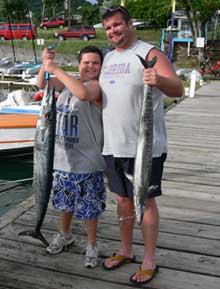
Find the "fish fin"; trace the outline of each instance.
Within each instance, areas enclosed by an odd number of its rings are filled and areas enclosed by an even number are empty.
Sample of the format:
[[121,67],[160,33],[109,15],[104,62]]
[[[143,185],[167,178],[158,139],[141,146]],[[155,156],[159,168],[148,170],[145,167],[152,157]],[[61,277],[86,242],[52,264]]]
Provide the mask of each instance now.
[[140,215],[141,216],[137,216],[136,214],[136,219],[138,226],[141,226],[142,224],[142,222],[145,210],[143,208]]
[[25,231],[19,232],[18,235],[21,236],[28,236],[32,237],[41,241],[44,245],[49,246],[49,242],[46,239],[39,230],[39,232],[37,232],[33,230],[27,230]]
[[129,174],[126,172],[124,172],[124,174],[128,180],[132,183],[133,183],[133,178],[134,180],[133,175]]

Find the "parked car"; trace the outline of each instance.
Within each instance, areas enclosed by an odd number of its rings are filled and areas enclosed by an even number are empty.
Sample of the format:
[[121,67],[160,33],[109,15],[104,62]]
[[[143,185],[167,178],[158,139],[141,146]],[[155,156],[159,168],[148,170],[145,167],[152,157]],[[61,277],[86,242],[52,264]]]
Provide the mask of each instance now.
[[94,25],[93,25],[95,29],[99,29],[104,28],[102,23],[98,23]]
[[156,27],[155,26],[153,23],[153,21],[154,20],[150,19],[146,21],[135,19],[133,19],[133,28],[139,30],[143,30],[148,29]]
[[132,19],[133,24],[133,28],[135,28],[139,26],[139,25],[143,25],[144,23],[144,21],[142,20],[136,19]]
[[94,27],[93,26],[85,25],[75,25],[77,26],[72,26],[67,30],[63,31],[55,32],[54,36],[60,40],[64,40],[68,38],[79,38],[85,41],[87,41],[91,39],[96,37],[96,31]]
[[37,38],[37,33],[36,26],[28,23],[12,24],[5,23],[0,25],[0,40],[22,39],[24,40],[33,39]]
[[142,24],[140,24],[135,27],[137,30],[143,30],[152,29],[156,27],[156,25],[152,22],[150,21],[146,21]]
[[51,18],[47,21],[43,22],[40,24],[40,28],[47,30],[49,28],[56,28],[58,27],[63,28],[65,24],[65,20],[61,17],[53,17]]

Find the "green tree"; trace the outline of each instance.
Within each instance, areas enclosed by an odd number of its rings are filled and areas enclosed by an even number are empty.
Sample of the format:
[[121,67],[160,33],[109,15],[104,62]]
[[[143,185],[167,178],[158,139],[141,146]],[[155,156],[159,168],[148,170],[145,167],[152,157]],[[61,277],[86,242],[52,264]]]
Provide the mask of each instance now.
[[2,15],[6,21],[10,17],[12,22],[22,22],[25,20],[26,22],[26,17],[28,9],[27,8],[27,2],[25,1],[19,0],[15,1],[11,0],[2,0],[1,3],[2,10]]
[[63,5],[64,1],[62,0],[41,0],[42,4],[42,20],[45,16],[48,17],[55,16],[57,12],[57,8],[60,8],[62,5],[62,9],[64,9],[64,3]]
[[89,24],[91,25],[100,22],[99,7],[98,5],[86,5],[82,7],[81,6],[80,12],[82,16],[83,22],[85,24]]
[[135,18],[141,19],[145,21],[151,21],[157,28],[166,26],[166,22],[170,17],[171,13],[171,9],[170,0],[159,0],[161,1],[155,0],[151,0],[145,1],[147,0],[135,0],[137,1],[131,0],[127,0],[126,2],[126,6],[134,19]]
[[101,6],[103,2],[103,0],[98,0],[97,3],[98,6]]
[[[210,21],[213,16],[216,12],[216,11],[220,9],[220,0],[180,0],[179,2],[185,10],[187,17],[188,15],[189,23],[191,28],[194,41],[195,44],[196,42],[196,38],[199,37],[205,37],[205,28],[207,21]],[[201,62],[204,60],[204,56],[205,52],[204,48],[199,48],[198,60]]]

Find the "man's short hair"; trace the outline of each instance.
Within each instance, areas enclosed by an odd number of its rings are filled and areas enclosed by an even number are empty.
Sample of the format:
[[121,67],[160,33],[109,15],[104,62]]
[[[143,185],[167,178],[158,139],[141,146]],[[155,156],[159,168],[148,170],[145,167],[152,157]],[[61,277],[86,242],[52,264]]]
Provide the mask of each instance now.
[[128,10],[123,6],[109,6],[111,7],[107,7],[101,8],[100,12],[102,17],[102,21],[116,14],[116,13],[120,13],[125,21],[126,21],[127,24],[131,18],[131,16]]

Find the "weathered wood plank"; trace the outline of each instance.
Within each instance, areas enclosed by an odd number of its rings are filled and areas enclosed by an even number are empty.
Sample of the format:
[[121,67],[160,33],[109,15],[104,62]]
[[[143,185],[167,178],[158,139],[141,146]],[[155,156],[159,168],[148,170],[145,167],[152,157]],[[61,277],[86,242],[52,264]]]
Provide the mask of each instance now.
[[215,225],[219,226],[220,224],[220,218],[219,214],[215,213],[199,211],[199,210],[196,211],[191,209],[183,208],[176,208],[164,206],[160,206],[160,217],[176,220],[182,219],[184,221],[191,221],[195,223],[206,224]]
[[[215,226],[206,224],[202,224],[194,223],[193,221],[189,222],[180,220],[172,220],[161,218],[160,225],[160,232],[163,232],[189,236],[193,237],[197,237],[218,240],[220,240],[220,233],[219,226]],[[100,223],[103,229],[105,228],[106,224],[119,226],[118,224],[117,215],[110,211],[106,211],[100,219]],[[59,216],[47,215],[47,219],[46,217],[43,228],[46,230],[51,230],[56,231],[58,230],[60,221]],[[34,225],[35,214],[29,211],[25,216],[20,218],[16,223],[17,224],[32,226]],[[80,225],[81,231],[84,226],[84,232],[86,227],[84,222],[75,220],[73,220],[73,226],[76,226],[78,230]],[[141,229],[137,226],[136,226],[137,231]],[[106,232],[108,229],[106,227]]]
[[57,266],[52,269],[47,269],[47,266],[42,268],[38,268],[35,259],[30,257],[35,264],[33,267],[32,262],[28,265],[19,262],[15,263],[14,262],[6,261],[3,265],[0,262],[0,266],[1,276],[0,281],[6,279],[10,284],[11,288],[20,288],[24,289],[23,284],[28,285],[26,284],[32,285],[28,288],[37,288],[36,285],[40,288],[51,289],[62,289],[60,288],[77,289],[81,288],[90,289],[111,289],[124,288],[126,289],[131,288],[124,283],[122,284],[119,282],[114,282],[114,280],[105,281],[104,279],[96,280],[96,275],[94,271],[92,276],[88,278],[87,274],[80,275],[76,275],[71,272],[73,265],[72,261],[69,264],[69,271],[63,270],[62,259],[60,264],[56,263]]
[[[216,90],[216,84],[210,83],[213,97],[208,95],[207,85],[201,94],[192,99],[186,99],[180,103],[173,109],[168,111],[166,115],[169,146],[169,153],[165,168],[163,183],[163,196],[158,199],[161,220],[157,252],[157,263],[160,267],[160,274],[148,285],[142,288],[169,289],[215,289],[219,288],[220,280],[220,213],[219,209],[220,201],[219,189],[220,185],[220,156],[219,152],[220,132],[220,122],[219,113],[220,109],[219,82]],[[70,288],[101,289],[130,288],[129,275],[136,271],[143,258],[143,242],[140,229],[137,225],[134,230],[134,252],[136,256],[136,262],[122,267],[116,271],[110,272],[103,270],[101,263],[105,257],[116,251],[120,244],[119,227],[116,215],[116,202],[115,197],[112,193],[108,193],[108,203],[107,210],[100,219],[98,230],[98,243],[100,250],[100,263],[98,268],[91,270],[85,269],[83,265],[87,235],[85,223],[74,219],[72,229],[76,239],[75,245],[69,247],[67,252],[54,256],[48,255],[43,244],[31,238],[19,237],[17,233],[34,226],[35,210],[33,206],[33,197],[5,215],[0,220],[0,288],[20,289],[39,288],[45,289]],[[59,214],[53,210],[50,203],[42,230],[49,240],[58,229],[59,223]]]
[[6,213],[2,216],[0,218],[0,230],[12,222],[21,215],[25,213],[28,210],[34,206],[34,197],[33,195],[21,203],[19,204],[21,205],[17,206]]
[[[220,277],[220,257],[208,256],[205,249],[202,247],[199,253],[188,252],[178,250],[176,251],[158,246],[157,255],[157,261],[160,266],[187,271],[195,273],[201,273]],[[15,233],[19,231],[24,227],[18,225],[8,228],[7,235],[1,234],[0,243],[0,247],[2,251],[1,256],[3,257],[7,251],[4,247],[14,248],[15,253],[17,249],[22,248],[26,251],[30,248],[31,252],[36,250],[45,255],[46,251],[43,244],[31,238],[24,237],[20,237]],[[111,236],[108,240],[103,231],[103,228],[101,228],[98,241],[100,252],[100,256],[104,257],[111,256],[119,246],[119,235],[117,231],[114,234],[114,240]],[[83,255],[85,251],[86,241],[86,237],[85,228],[73,228],[73,233],[76,234],[76,243],[67,250],[72,252]],[[137,263],[142,262],[143,250],[142,241],[139,237],[139,241],[135,235],[134,247]],[[53,232],[45,231],[47,237],[51,240]],[[186,246],[191,247],[188,242]],[[7,242],[5,242],[5,238],[7,238]],[[207,268],[207,263],[210,266]]]
[[[39,289],[39,284],[34,283],[34,280],[32,280],[29,282],[23,280],[19,280],[15,277],[11,276],[13,277],[6,276],[8,275],[6,273],[5,275],[3,271],[2,274],[0,276],[0,289],[35,289]],[[42,285],[41,284],[40,289],[47,289],[49,288]]]
[[[220,202],[220,195],[217,193],[213,192],[209,189],[205,188],[207,189],[207,192],[201,192],[199,189],[195,190],[189,188],[188,190],[184,188],[185,189],[182,189],[183,183],[181,182],[177,183],[174,184],[179,184],[179,188],[176,188],[169,185],[170,186],[164,185],[163,188],[163,193],[165,196],[176,197],[182,198],[180,197],[188,198],[196,200],[203,200]],[[190,184],[191,186],[195,186],[195,184]]]
[[[200,224],[194,232],[194,236],[190,235],[193,233],[193,229],[186,226],[189,223],[185,223],[185,235],[179,229],[178,233],[176,228],[171,232],[164,231],[160,231],[159,236],[158,243],[158,247],[162,248],[195,253],[199,254],[205,252],[205,254],[211,256],[220,257],[220,243],[218,239],[210,238],[205,238],[203,232],[201,228],[205,229]],[[120,239],[119,234],[119,230],[118,225],[109,223],[103,223],[103,222],[99,224],[98,237],[100,238],[118,240]],[[80,235],[82,234],[85,235],[85,224],[80,224],[80,221],[75,221],[76,223],[72,230],[75,234]],[[58,225],[59,224],[55,225],[56,219],[52,225],[50,218],[46,218],[43,228],[44,228],[45,232],[49,229],[50,230],[58,231]],[[143,246],[143,241],[140,230],[139,228],[134,228],[133,241],[136,244],[142,244]],[[33,223],[33,219],[23,220],[20,218],[16,223],[25,227],[25,224],[29,230],[31,223]],[[4,230],[0,233],[3,237]],[[195,236],[195,231],[196,233],[199,236]],[[187,231],[188,235],[186,233]]]
[[[16,247],[17,243],[10,242],[4,249],[5,250],[0,249],[2,254],[7,256],[8,260],[5,267],[0,262],[0,269],[3,276],[11,277],[12,279],[14,271],[16,271],[16,281],[34,282],[47,288],[59,288],[58,285],[61,286],[61,281],[67,287],[67,281],[72,278],[72,287],[67,288],[85,288],[86,284],[90,289],[95,288],[100,288],[100,282],[104,283],[102,288],[120,288],[127,288],[129,285],[128,277],[137,269],[137,264],[129,264],[117,270],[117,277],[115,280],[115,272],[104,271],[100,266],[92,270],[85,269],[83,265],[83,260],[82,255],[73,254],[69,252],[54,256],[50,256],[44,253],[38,248],[28,245],[19,246],[19,251]],[[161,265],[159,276],[151,282],[151,288],[166,288],[193,289],[197,287],[205,289],[209,281],[211,283],[209,288],[216,289],[220,281],[219,277],[192,273],[179,270],[174,270],[167,268],[163,268]],[[65,256],[65,262],[62,261]],[[74,264],[71,260],[75,260]],[[22,262],[18,262],[18,260],[22,260]],[[48,282],[44,281],[48,278]],[[176,287],[172,287],[174,283]]]
[[165,170],[174,169],[180,170],[185,169],[183,170],[190,169],[188,170],[207,172],[207,174],[218,173],[220,173],[220,165],[216,166],[212,165],[213,164],[208,165],[208,166],[201,163],[191,162],[190,164],[185,162],[184,160],[181,162],[179,162],[169,159],[169,154],[168,157],[166,164],[165,162]]

